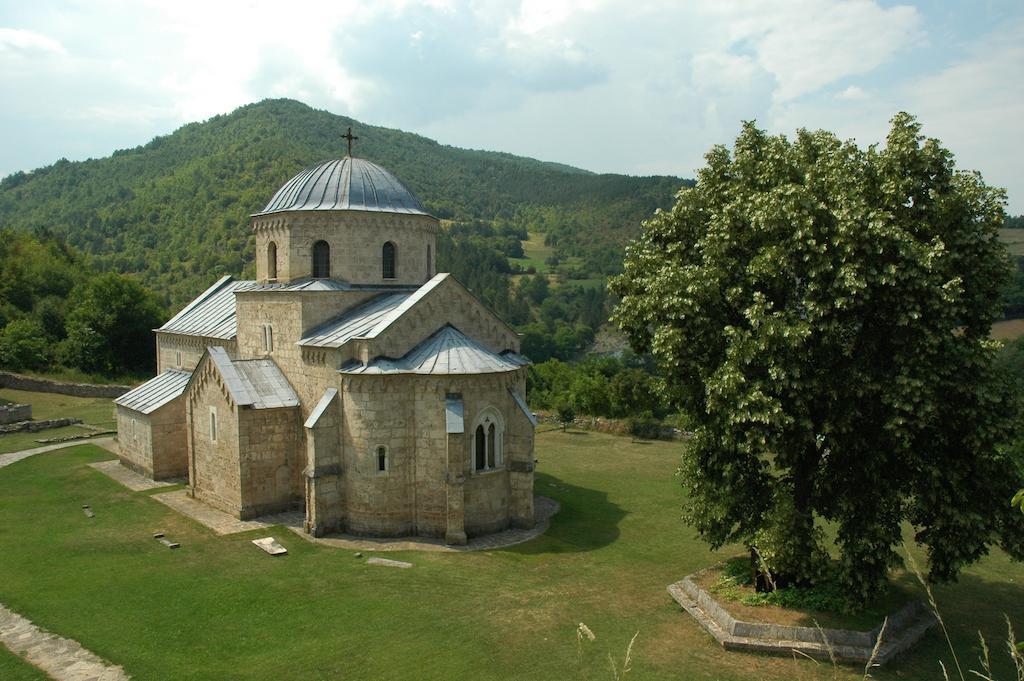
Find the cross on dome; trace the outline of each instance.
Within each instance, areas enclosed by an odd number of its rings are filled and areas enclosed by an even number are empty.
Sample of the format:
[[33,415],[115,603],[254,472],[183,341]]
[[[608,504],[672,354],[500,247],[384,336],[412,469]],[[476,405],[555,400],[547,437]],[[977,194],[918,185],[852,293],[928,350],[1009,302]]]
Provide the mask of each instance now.
[[360,139],[356,136],[352,135],[352,130],[351,126],[349,126],[346,134],[341,137],[347,140],[348,152],[347,156],[352,157],[352,141]]

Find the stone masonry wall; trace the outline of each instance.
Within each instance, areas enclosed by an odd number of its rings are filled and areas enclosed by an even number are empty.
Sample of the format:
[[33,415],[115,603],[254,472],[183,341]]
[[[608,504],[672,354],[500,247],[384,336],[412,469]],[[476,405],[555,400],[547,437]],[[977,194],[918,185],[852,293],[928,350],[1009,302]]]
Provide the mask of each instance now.
[[[238,422],[236,411],[210,362],[204,362],[187,393],[188,429],[190,446],[189,459],[189,472],[190,492],[197,499],[238,517],[242,509],[239,451]],[[217,411],[217,440],[212,441],[210,429],[210,406]]]
[[[448,457],[448,437],[445,426],[445,396],[450,393],[461,393],[465,409],[465,434],[454,436],[465,492],[465,529],[470,536],[501,530],[511,525],[532,522],[532,493],[533,427],[507,393],[510,386],[522,387],[526,373],[522,371],[482,376],[347,376],[342,385],[343,431],[342,502],[345,506],[343,525],[346,531],[360,534],[444,536],[447,527]],[[493,471],[477,472],[471,469],[472,427],[478,414],[489,407],[499,411],[504,426],[502,466]],[[377,472],[376,447],[387,447],[387,472]],[[529,499],[525,501],[522,476],[526,476]],[[529,471],[514,472],[528,464]]]
[[463,333],[493,351],[499,353],[508,349],[519,351],[519,339],[516,333],[481,302],[456,281],[449,278],[434,289],[375,339],[367,343],[361,360],[366,362],[379,355],[396,358],[404,355],[448,322]]
[[[224,348],[232,359],[236,359],[238,355],[236,340],[231,340],[156,332],[157,361],[157,374],[161,373],[168,368],[178,368],[188,371],[193,371],[208,346],[219,346]],[[180,363],[177,361],[180,352]]]
[[28,391],[62,394],[83,397],[103,397],[116,398],[132,389],[132,386],[118,385],[101,385],[82,383],[68,383],[45,379],[36,378],[7,372],[0,371],[0,388]]
[[4,405],[0,406],[0,425],[15,423],[21,421],[31,420],[32,416],[32,408],[30,404],[13,404],[9,405]]
[[125,466],[155,480],[187,477],[188,464],[185,399],[182,395],[149,415],[137,412],[118,405],[116,411],[119,451],[119,458]]
[[[312,272],[312,245],[322,239],[330,245],[330,278],[361,284],[423,284],[434,272],[428,272],[427,247],[430,247],[431,271],[436,260],[436,236],[440,223],[431,216],[394,214],[365,211],[325,211],[321,213],[295,211],[255,217],[251,224],[256,237],[257,281],[268,282],[268,245],[272,240],[277,246],[278,280],[284,282],[310,276]],[[396,278],[384,280],[382,269],[382,246],[389,240],[396,245]]]
[[302,505],[304,490],[303,472],[305,456],[302,428],[297,407],[273,409],[257,409],[242,407],[238,412],[241,495],[240,518],[245,519]]

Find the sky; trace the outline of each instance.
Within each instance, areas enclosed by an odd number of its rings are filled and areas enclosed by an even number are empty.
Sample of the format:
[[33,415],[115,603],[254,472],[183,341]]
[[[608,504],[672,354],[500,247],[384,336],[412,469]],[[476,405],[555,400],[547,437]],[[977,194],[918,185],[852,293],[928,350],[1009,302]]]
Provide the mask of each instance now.
[[106,0],[0,1],[0,176],[49,164],[62,157],[79,160],[146,143],[155,136],[268,97],[288,97],[369,123],[415,132],[454,146],[504,151],[602,172],[694,176],[712,144],[731,144],[745,119],[775,133],[822,128],[865,145],[884,141],[891,116],[902,110],[919,117],[926,135],[936,137],[955,154],[959,168],[980,171],[989,184],[1007,188],[1010,214],[1024,214],[1024,130],[1024,1],[937,1],[905,4],[867,0],[554,0],[255,2],[173,0],[122,2]]

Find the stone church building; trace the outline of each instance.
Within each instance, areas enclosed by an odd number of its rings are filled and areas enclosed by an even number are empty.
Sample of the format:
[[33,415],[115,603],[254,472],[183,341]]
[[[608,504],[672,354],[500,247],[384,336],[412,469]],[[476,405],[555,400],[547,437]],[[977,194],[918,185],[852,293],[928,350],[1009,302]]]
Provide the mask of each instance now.
[[382,536],[418,535],[443,538],[449,544],[465,543],[467,537],[533,524],[534,420],[525,403],[526,366],[516,333],[449,274],[434,272],[439,222],[395,176],[371,162],[349,156],[309,167],[286,183],[251,221],[256,243],[256,280],[220,279],[156,331],[158,376],[116,399],[120,459],[128,467],[152,478],[187,478],[192,497],[241,519],[297,508],[305,511],[305,530],[316,536],[334,532]]

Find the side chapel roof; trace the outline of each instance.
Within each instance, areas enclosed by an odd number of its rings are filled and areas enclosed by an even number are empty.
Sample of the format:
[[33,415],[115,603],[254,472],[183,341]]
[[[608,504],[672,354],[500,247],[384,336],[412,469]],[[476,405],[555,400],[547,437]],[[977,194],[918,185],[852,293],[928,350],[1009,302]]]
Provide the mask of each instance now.
[[219,372],[227,389],[236,405],[262,409],[299,406],[299,398],[273,360],[267,358],[244,360],[232,360],[223,347],[208,347],[207,351],[209,358]]
[[175,369],[167,369],[155,377],[114,399],[114,404],[145,414],[150,414],[181,395],[185,389],[191,376],[191,372]]
[[379,357],[366,364],[353,362],[339,369],[340,373],[359,374],[391,374],[395,373],[444,375],[497,373],[517,370],[527,364],[526,359],[513,352],[495,353],[450,325],[446,325],[398,359]]

